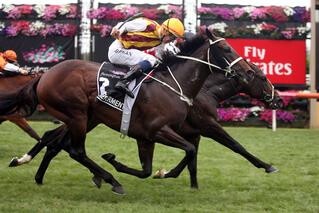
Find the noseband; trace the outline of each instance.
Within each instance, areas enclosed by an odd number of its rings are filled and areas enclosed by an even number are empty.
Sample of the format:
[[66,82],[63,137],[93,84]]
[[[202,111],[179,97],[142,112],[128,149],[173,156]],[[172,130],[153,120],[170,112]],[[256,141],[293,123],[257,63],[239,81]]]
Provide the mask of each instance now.
[[268,103],[270,103],[274,101],[275,95],[275,90],[273,85],[267,78],[267,82],[271,85],[271,91],[272,89],[271,94],[272,95],[267,94],[264,90],[263,94],[264,92],[264,97],[261,99]]

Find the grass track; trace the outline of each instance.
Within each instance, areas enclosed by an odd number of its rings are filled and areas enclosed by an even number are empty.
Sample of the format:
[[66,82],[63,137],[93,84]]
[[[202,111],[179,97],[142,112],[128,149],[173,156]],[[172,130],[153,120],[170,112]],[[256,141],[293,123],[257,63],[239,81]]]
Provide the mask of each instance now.
[[[43,186],[37,186],[33,178],[44,152],[40,153],[31,163],[17,168],[9,168],[8,163],[13,156],[20,156],[32,147],[35,142],[10,122],[5,122],[0,127],[0,212],[127,212],[173,212],[281,212],[319,212],[319,131],[304,129],[279,129],[274,134],[270,129],[256,128],[226,128],[230,133],[234,137],[252,153],[263,160],[274,164],[280,171],[274,174],[266,174],[263,170],[255,168],[240,156],[228,150],[220,145],[205,138],[201,140],[198,163],[198,178],[200,190],[190,190],[188,172],[184,171],[178,179],[155,180],[151,178],[142,179],[118,173],[106,162],[99,157],[104,153],[111,152],[116,154],[118,160],[136,168],[140,168],[137,153],[136,143],[131,138],[120,139],[119,134],[103,126],[99,126],[87,136],[87,152],[89,156],[114,175],[123,186],[127,194],[123,196],[114,195],[110,189],[110,185],[104,184],[101,189],[95,188],[90,182],[91,175],[88,170],[72,160],[65,152],[60,153],[54,160],[49,168]],[[153,171],[162,167],[170,170],[184,155],[182,151],[156,144],[153,167]],[[56,125],[48,122],[31,122],[32,126],[41,134],[45,131],[56,127]]]

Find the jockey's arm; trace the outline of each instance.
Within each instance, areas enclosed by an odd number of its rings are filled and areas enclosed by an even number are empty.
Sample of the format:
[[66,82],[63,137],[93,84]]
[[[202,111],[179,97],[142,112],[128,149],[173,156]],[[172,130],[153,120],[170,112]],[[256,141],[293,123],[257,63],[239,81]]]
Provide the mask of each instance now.
[[179,42],[181,42],[177,39],[173,41],[168,43],[159,45],[155,47],[145,50],[143,51],[146,53],[154,56],[161,61],[164,54],[173,55],[177,55],[180,51],[180,49],[175,45]]
[[22,68],[20,68],[17,66],[11,63],[6,63],[6,64],[3,69],[4,70],[12,72],[15,72],[20,73],[24,75],[28,74],[28,71]]
[[146,30],[147,26],[147,21],[141,18],[137,18],[122,25],[123,22],[118,23],[114,28],[118,30],[120,35],[126,32],[140,32]]

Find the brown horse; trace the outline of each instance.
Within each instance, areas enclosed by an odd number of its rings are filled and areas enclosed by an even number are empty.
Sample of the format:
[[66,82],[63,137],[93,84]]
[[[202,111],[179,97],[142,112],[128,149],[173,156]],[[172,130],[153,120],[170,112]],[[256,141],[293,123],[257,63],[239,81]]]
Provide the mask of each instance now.
[[[248,83],[249,74],[252,70],[248,63],[240,58],[229,46],[225,40],[218,39],[207,30],[207,35],[199,35],[181,46],[181,55],[192,56],[192,60],[186,59],[173,58],[173,62],[169,61],[156,68],[156,71],[166,70],[166,65],[170,65],[178,82],[183,91],[183,95],[178,95],[166,87],[154,82],[143,84],[134,106],[131,119],[131,123],[128,135],[146,143],[150,146],[154,146],[154,141],[170,146],[184,150],[186,154],[186,160],[182,163],[189,166],[191,179],[196,180],[196,150],[195,146],[176,133],[186,118],[192,101],[196,96],[209,74],[214,70],[233,70],[242,81]],[[103,123],[115,130],[119,131],[121,120],[121,112],[96,101],[96,77],[100,64],[77,60],[68,60],[53,67],[39,79],[34,81],[17,93],[2,98],[0,93],[0,112],[10,112],[15,109],[26,112],[32,112],[39,101],[50,114],[64,122],[67,128],[65,135],[69,135],[70,139],[68,146],[68,151],[71,157],[86,167],[99,178],[112,185],[112,191],[120,194],[124,193],[122,186],[112,175],[100,167],[87,156],[85,150],[85,138],[87,133],[99,123]],[[175,85],[175,81],[170,76],[156,72],[157,77],[170,85]],[[220,67],[214,66],[210,63],[215,63]],[[175,86],[175,91],[179,89]]]
[[[8,76],[0,76],[0,92],[3,93],[11,93],[11,92],[16,90],[21,87],[24,86],[37,76],[41,74],[34,74],[26,75],[21,75],[17,74]],[[5,116],[0,116],[0,124],[5,121],[7,120],[15,124],[21,128],[23,130],[31,137],[38,141],[40,141],[40,137],[39,136],[31,127],[28,123],[26,119],[17,113],[9,115]]]
[[[264,168],[267,173],[271,173],[278,170],[274,167],[265,163],[248,152],[219,125],[217,121],[217,104],[222,101],[240,92],[244,92],[252,97],[259,99],[272,108],[277,108],[282,104],[280,98],[272,85],[258,67],[250,63],[255,72],[251,73],[252,77],[248,84],[241,84],[236,74],[226,77],[224,72],[215,72],[214,75],[210,75],[194,101],[194,105],[191,108],[186,121],[178,132],[198,149],[199,141],[201,135],[211,138],[244,157],[258,168]],[[41,184],[46,170],[53,157],[62,149],[68,150],[67,146],[69,138],[66,134],[67,130],[62,126],[56,130],[48,132],[43,136],[43,140],[50,144],[42,161],[35,178],[37,183]],[[143,141],[138,141],[138,148],[140,160],[142,167],[142,171],[140,171],[130,168],[115,160],[115,155],[110,153],[102,156],[115,167],[117,171],[127,173],[142,178],[150,177],[152,170],[152,161],[154,146],[150,143],[143,143]],[[183,168],[177,167],[166,174],[162,169],[155,177],[166,178],[172,177],[177,178]],[[92,179],[99,188],[101,185],[101,178],[95,177]],[[191,186],[195,187],[198,185],[195,179]],[[52,139],[56,140],[60,140],[59,145],[55,142],[49,141]],[[19,162],[11,162],[15,167]],[[35,153],[30,153],[33,158]]]

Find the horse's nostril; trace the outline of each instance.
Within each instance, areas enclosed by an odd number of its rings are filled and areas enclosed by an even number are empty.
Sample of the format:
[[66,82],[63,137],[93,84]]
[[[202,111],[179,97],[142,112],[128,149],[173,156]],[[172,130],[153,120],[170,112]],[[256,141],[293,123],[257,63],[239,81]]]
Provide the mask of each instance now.
[[284,104],[283,105],[283,100],[282,99],[278,99],[276,100],[271,104],[271,108],[275,109],[279,109],[283,108]]
[[278,102],[278,108],[283,108],[284,106],[283,100],[281,98]]

